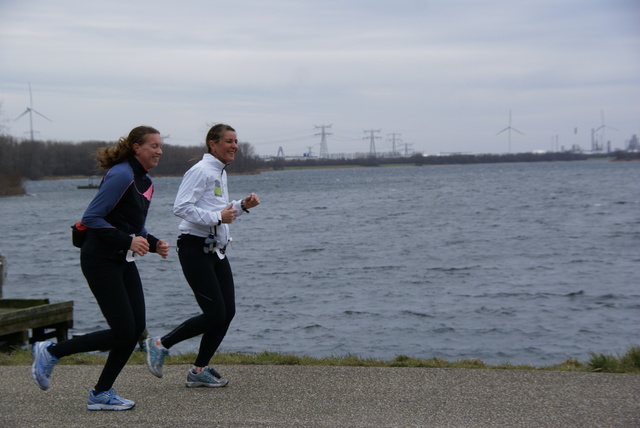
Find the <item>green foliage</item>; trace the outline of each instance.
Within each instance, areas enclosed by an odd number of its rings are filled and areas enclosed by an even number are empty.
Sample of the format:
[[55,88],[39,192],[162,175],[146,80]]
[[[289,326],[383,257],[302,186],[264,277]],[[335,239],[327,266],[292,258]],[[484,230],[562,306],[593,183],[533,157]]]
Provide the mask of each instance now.
[[[439,358],[419,359],[400,354],[390,361],[371,359],[364,359],[352,354],[322,358],[315,358],[290,354],[283,354],[267,351],[253,354],[231,353],[217,353],[212,360],[213,365],[276,365],[299,366],[341,366],[364,367],[407,367],[430,368],[487,369],[514,370],[537,370],[579,372],[593,371],[615,373],[640,373],[640,346],[632,346],[624,355],[616,357],[609,355],[592,353],[589,362],[585,364],[571,358],[566,360],[559,364],[545,367],[536,367],[525,365],[513,365],[506,363],[498,365],[489,365],[478,359],[462,360],[451,362]],[[33,362],[28,347],[13,348],[7,353],[0,353],[0,365],[29,365]],[[60,364],[65,365],[103,365],[106,359],[105,353],[83,353],[61,359]],[[165,360],[166,365],[183,365],[192,364],[196,356],[193,352],[168,356]],[[128,362],[129,365],[146,365],[146,353],[138,351],[133,353]]]
[[622,366],[626,368],[631,371],[640,371],[640,346],[633,346],[628,349],[627,353],[620,358]]
[[588,364],[592,371],[615,373],[640,373],[640,346],[631,346],[624,355],[619,355],[615,356],[606,354],[602,354],[590,353],[590,358]]
[[557,365],[553,366],[552,366],[554,370],[559,371],[581,371],[584,369],[584,365],[579,361],[575,359],[571,358],[570,358]]
[[262,365],[300,365],[300,358],[294,355],[288,354],[278,354],[271,352],[265,351],[260,352],[262,353],[255,354],[255,363]]
[[603,354],[590,353],[589,365],[593,371],[612,372],[619,372],[619,362],[617,358],[611,355]]

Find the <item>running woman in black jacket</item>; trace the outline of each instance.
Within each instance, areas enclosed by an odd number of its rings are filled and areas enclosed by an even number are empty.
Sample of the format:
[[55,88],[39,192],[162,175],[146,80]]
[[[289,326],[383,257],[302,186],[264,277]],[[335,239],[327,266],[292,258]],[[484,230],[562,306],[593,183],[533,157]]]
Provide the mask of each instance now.
[[108,170],[96,195],[86,210],[81,222],[88,227],[86,239],[81,248],[81,269],[110,328],[56,343],[46,341],[34,343],[32,375],[36,384],[43,390],[48,389],[53,368],[60,358],[77,353],[109,349],[109,355],[97,384],[90,392],[87,406],[88,410],[128,410],[135,406],[135,402],[120,397],[113,387],[115,380],[128,360],[145,328],[145,305],[142,285],[135,261],[135,256],[143,256],[148,252],[155,252],[164,258],[168,256],[169,244],[148,233],[145,228],[145,222],[153,191],[153,184],[147,172],[157,165],[162,152],[162,139],[157,129],[141,125],[133,129],[126,138],[121,138],[116,145],[104,148],[97,155],[100,166]]

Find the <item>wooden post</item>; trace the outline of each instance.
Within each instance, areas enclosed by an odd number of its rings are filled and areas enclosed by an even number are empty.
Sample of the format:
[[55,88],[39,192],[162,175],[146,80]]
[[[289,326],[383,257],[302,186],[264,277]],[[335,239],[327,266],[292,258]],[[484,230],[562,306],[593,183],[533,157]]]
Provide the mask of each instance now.
[[0,298],[2,298],[3,297],[2,288],[4,280],[6,277],[6,260],[4,256],[0,255]]
[[67,301],[50,304],[48,299],[0,299],[0,345],[4,342],[11,345],[14,340],[24,341],[26,336],[20,332],[33,331],[29,342],[41,341],[55,336],[58,341],[66,340],[68,336],[68,330],[73,327],[73,301]]

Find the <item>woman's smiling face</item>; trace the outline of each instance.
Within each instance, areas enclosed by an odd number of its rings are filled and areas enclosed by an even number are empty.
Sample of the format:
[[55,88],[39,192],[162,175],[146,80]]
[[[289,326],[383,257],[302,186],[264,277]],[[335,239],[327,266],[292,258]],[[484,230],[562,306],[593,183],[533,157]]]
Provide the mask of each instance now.
[[160,134],[150,133],[144,136],[144,143],[140,145],[136,143],[133,147],[136,153],[135,157],[147,171],[158,165],[159,159],[162,155],[162,139]]
[[225,164],[227,164],[231,162],[235,159],[235,155],[238,149],[237,139],[237,135],[235,131],[226,130],[220,140],[216,142],[212,141],[209,142],[211,150],[212,155]]

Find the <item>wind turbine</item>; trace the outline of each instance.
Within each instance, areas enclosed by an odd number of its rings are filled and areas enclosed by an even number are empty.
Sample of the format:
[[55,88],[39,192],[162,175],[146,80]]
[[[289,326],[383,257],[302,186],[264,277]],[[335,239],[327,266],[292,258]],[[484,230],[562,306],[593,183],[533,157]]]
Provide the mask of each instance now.
[[602,125],[594,130],[594,134],[601,130],[602,141],[599,147],[595,147],[597,151],[604,149],[604,144],[606,143],[605,130],[607,128],[618,131],[617,130],[617,129],[606,125],[605,122],[604,113],[602,109],[601,111],[601,115]]
[[512,130],[524,135],[522,132],[511,126],[511,110],[509,110],[509,126],[497,133],[496,135],[498,135],[505,131],[508,131],[508,148],[509,154],[511,151],[511,132]]
[[22,114],[17,117],[17,118],[13,120],[16,121],[22,117],[27,114],[29,114],[30,126],[30,133],[31,141],[34,141],[33,118],[33,113],[35,113],[50,121],[51,123],[51,120],[39,112],[34,109],[33,108],[33,104],[31,88],[30,83],[29,84],[30,104]]

